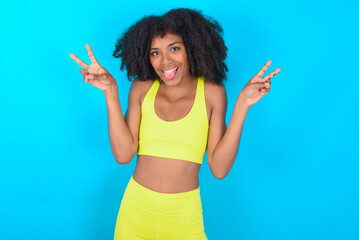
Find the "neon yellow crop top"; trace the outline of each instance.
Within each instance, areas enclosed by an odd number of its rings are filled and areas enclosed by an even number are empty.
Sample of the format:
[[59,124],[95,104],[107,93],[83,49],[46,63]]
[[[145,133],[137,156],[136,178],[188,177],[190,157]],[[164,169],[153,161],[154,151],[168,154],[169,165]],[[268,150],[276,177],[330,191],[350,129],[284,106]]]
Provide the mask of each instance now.
[[147,155],[175,159],[188,161],[202,164],[204,155],[206,151],[207,147],[208,132],[209,126],[208,122],[204,91],[204,77],[198,77],[195,99],[192,107],[189,113],[183,118],[173,121],[166,121],[159,118],[155,112],[155,99],[161,80],[156,79],[142,101],[141,111],[141,119],[139,133],[138,155]]

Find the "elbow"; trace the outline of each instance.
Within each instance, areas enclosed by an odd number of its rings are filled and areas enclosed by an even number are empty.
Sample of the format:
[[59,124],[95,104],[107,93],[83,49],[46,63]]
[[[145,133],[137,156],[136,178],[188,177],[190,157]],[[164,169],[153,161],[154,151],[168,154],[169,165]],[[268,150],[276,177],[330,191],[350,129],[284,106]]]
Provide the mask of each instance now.
[[212,173],[215,178],[220,179],[220,180],[225,178],[228,174],[228,171],[224,170],[222,166],[217,166],[219,165],[213,164],[216,162],[212,161],[212,157],[211,159],[208,159],[209,166]]
[[228,174],[228,172],[220,171],[217,170],[217,171],[212,168],[211,167],[211,171],[214,177],[221,180],[222,179],[224,179]]
[[228,174],[213,174],[216,178],[220,180],[224,179],[227,175]]
[[116,162],[122,165],[124,165],[130,163],[133,158],[135,154],[133,153],[134,154],[119,156],[115,156],[115,158]]
[[115,155],[115,153],[113,154],[115,158],[116,162],[122,165],[124,165],[130,163],[134,156],[137,150],[136,148],[135,150],[125,151],[118,151]]
[[116,162],[122,165],[124,165],[130,162],[131,160],[130,158],[130,160],[123,158],[119,157],[115,157]]
[[122,165],[124,165],[130,162],[133,158],[137,150],[137,145],[135,149],[135,146],[130,148],[116,148],[111,146],[113,156],[115,157],[116,162],[117,162]]

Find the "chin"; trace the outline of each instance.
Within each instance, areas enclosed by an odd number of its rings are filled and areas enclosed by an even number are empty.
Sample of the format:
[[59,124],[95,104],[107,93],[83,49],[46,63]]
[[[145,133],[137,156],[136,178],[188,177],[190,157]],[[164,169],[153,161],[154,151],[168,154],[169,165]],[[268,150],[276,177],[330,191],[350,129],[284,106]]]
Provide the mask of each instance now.
[[181,76],[177,75],[172,79],[166,79],[164,76],[161,78],[164,83],[168,86],[174,86],[178,85],[181,81]]
[[179,80],[178,82],[176,79],[166,80],[168,79],[163,80],[162,78],[162,81],[168,86],[175,86],[179,84]]

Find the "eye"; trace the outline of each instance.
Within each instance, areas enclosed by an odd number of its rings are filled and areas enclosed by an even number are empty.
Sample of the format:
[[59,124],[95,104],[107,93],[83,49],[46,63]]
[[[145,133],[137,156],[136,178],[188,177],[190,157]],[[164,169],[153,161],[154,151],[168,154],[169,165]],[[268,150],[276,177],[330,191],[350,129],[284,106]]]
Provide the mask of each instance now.
[[156,51],[154,51],[149,54],[152,56],[157,56],[159,53]]
[[177,51],[181,48],[177,47],[174,47],[170,50],[173,51]]

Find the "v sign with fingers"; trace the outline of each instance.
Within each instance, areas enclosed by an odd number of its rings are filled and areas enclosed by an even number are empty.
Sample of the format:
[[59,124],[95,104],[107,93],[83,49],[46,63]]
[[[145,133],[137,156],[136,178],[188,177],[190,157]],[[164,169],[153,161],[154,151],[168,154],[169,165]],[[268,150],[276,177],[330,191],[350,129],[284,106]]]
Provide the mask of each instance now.
[[239,98],[241,98],[241,101],[249,107],[256,103],[257,102],[265,95],[270,91],[271,81],[270,79],[282,70],[279,68],[276,69],[272,72],[267,75],[263,78],[262,77],[262,76],[273,61],[269,60],[267,62],[262,68],[245,86],[242,90],[239,95]]
[[102,90],[104,91],[111,88],[112,87],[117,85],[115,80],[111,74],[104,68],[98,63],[95,57],[89,44],[86,44],[86,48],[88,52],[89,57],[91,61],[91,65],[89,65],[84,62],[78,58],[75,54],[71,53],[70,56],[73,59],[82,67],[86,69],[80,69],[81,74],[83,75],[83,79],[84,81],[89,83],[97,88]]

